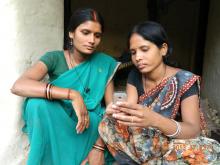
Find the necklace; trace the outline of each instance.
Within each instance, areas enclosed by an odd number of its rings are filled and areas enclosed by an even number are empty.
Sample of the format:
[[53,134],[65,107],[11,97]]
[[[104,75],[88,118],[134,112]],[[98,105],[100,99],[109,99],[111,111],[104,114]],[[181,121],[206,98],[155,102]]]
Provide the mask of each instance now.
[[[77,68],[74,69],[74,70],[77,76],[77,79],[81,82],[79,83],[83,86],[83,90],[85,93],[89,93],[90,92],[90,88],[88,86],[86,87],[82,81],[77,70]],[[69,63],[71,68],[76,67],[74,57],[72,60],[70,51],[68,51]],[[89,84],[88,80],[89,82],[89,78],[88,77],[86,85],[87,84],[88,85]],[[91,69],[91,67],[89,71],[90,73]]]
[[[143,84],[145,93],[147,93],[146,80],[146,78],[143,74],[142,76]],[[167,67],[165,64],[165,70],[163,75],[158,84],[157,82],[156,85],[157,87],[160,83],[161,85],[161,83],[164,79],[166,75]],[[148,89],[148,91],[149,91],[149,90]]]

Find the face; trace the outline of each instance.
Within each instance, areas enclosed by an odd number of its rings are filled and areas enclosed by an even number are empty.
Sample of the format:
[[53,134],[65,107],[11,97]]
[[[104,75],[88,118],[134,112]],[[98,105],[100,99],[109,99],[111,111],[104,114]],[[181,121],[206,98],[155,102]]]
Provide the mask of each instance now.
[[158,67],[159,65],[163,63],[163,56],[165,56],[167,51],[167,44],[163,44],[161,48],[159,48],[153,43],[143,38],[141,35],[135,33],[131,35],[130,42],[130,49],[132,60],[132,61],[137,68],[138,68],[141,73],[148,73],[152,71]]
[[73,32],[69,32],[69,36],[72,40],[73,38],[74,51],[76,51],[81,54],[90,54],[94,52],[99,44],[101,40],[102,31],[101,30],[101,26],[98,22],[90,21],[86,21],[78,26]]

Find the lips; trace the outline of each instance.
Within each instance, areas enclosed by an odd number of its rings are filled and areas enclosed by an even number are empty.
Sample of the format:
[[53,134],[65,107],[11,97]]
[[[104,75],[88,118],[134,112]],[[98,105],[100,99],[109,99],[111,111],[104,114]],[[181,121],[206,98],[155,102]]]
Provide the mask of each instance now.
[[138,69],[144,69],[146,67],[143,65],[138,65]]
[[138,63],[140,64],[137,64],[137,67],[140,69],[142,69],[146,66],[142,63]]
[[85,47],[89,50],[94,50],[94,46],[89,46],[85,45]]

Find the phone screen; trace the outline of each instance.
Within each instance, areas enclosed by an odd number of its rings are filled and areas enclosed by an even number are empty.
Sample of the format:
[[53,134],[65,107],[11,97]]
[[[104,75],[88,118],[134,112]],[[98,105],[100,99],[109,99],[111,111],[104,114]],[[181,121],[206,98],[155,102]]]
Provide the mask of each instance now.
[[117,91],[115,92],[114,92],[113,97],[113,101],[114,105],[117,101],[126,101],[127,99],[127,95],[125,91]]

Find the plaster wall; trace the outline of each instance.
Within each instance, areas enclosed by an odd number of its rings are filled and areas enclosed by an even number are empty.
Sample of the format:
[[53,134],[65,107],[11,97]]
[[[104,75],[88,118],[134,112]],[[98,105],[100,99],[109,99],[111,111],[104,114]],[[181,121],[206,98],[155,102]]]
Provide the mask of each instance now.
[[54,49],[62,49],[63,41],[63,0],[49,0],[45,1],[41,0],[0,0],[0,21],[1,19],[0,34],[1,38],[0,43],[1,56],[0,65],[0,73],[1,77],[0,84],[0,128],[1,132],[0,141],[0,162],[6,165],[19,165],[24,164],[26,157],[28,146],[27,139],[21,131],[22,126],[23,124],[21,120],[21,106],[22,98],[14,95],[10,93],[11,86],[21,73],[38,59],[46,51]]

